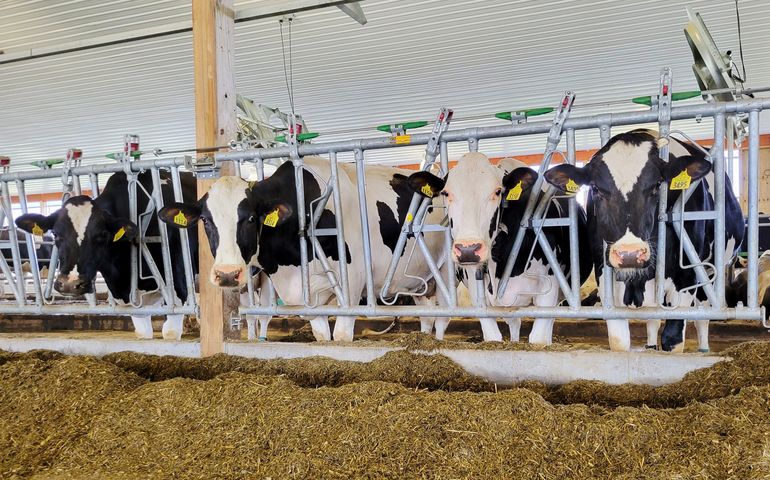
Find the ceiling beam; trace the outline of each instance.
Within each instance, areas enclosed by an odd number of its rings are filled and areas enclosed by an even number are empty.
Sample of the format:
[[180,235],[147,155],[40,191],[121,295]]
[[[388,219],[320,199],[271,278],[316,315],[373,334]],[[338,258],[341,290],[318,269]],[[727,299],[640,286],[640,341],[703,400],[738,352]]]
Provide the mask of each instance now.
[[[5,51],[0,51],[0,64],[10,63],[108,46],[188,32],[192,32],[192,19],[159,26],[139,29],[70,42],[58,43],[54,45]],[[259,6],[239,10],[234,13],[234,22],[238,23],[284,15],[334,6],[341,8],[347,4],[357,4],[351,11],[355,12],[361,9],[354,0],[262,0]],[[343,10],[361,24],[359,19],[363,12],[352,14],[347,11]],[[364,24],[367,20],[363,16]]]
[[361,6],[359,2],[351,2],[338,5],[337,6],[339,9],[348,15],[361,25],[365,25],[368,21]]

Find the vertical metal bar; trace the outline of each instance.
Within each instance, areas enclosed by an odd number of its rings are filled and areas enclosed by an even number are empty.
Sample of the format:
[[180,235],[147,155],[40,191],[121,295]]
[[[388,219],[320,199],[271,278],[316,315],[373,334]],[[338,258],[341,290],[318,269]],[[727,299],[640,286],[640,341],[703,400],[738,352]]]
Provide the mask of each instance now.
[[441,172],[442,176],[446,175],[449,169],[448,162],[449,162],[448,157],[448,147],[447,142],[442,141],[440,144],[440,164]]
[[478,139],[474,137],[469,137],[468,140],[468,144],[469,152],[477,152],[478,150]]
[[[569,235],[570,257],[570,280],[572,292],[571,299],[567,299],[571,307],[580,307],[580,273],[578,227],[578,204],[575,196],[569,199],[568,208],[568,213],[570,221]],[[576,157],[575,146],[576,142],[574,129],[567,129],[566,134],[566,145],[567,149],[566,162],[574,166],[576,162]]]
[[242,161],[233,161],[232,163],[234,167],[234,172],[235,176],[240,177],[238,178],[242,177],[241,170],[242,165]]
[[129,299],[130,303],[135,305],[138,300],[138,290],[139,262],[141,258],[138,245],[143,241],[143,233],[138,220],[137,190],[136,183],[137,180],[133,173],[126,172],[128,181],[129,211],[130,221],[134,223],[138,229],[139,241],[137,245],[132,245],[131,250],[131,289]]
[[[457,288],[456,267],[453,258],[451,254],[453,241],[451,229],[448,222],[444,231],[444,258],[446,266],[447,277],[446,281],[451,303],[447,306],[453,307],[457,307]],[[448,147],[447,142],[441,141],[439,145],[440,161],[441,175],[446,176],[449,170]]]
[[73,184],[75,195],[82,195],[82,191],[80,179],[79,175],[76,175],[72,174]]
[[303,161],[299,158],[293,158],[292,161],[294,165],[295,181],[295,186],[297,201],[297,210],[299,234],[298,239],[300,248],[302,293],[303,293],[303,300],[305,307],[311,304],[309,288],[309,269],[306,233],[305,203],[304,176]]
[[668,185],[665,181],[660,183],[657,222],[657,239],[655,256],[656,260],[655,269],[655,298],[657,306],[662,306],[665,301],[665,279],[667,228],[667,211]]
[[[35,305],[42,305],[43,301],[43,293],[41,288],[40,271],[34,239],[32,234],[24,232],[28,255],[28,260],[30,264],[35,296]],[[23,214],[28,213],[28,208],[24,183],[24,180],[17,180],[16,184],[19,203]],[[21,273],[23,278],[23,271]],[[15,230],[15,225],[13,229]]]
[[[170,306],[174,305],[175,292],[171,256],[171,249],[168,232],[168,227],[166,223],[158,220],[159,231],[161,243],[162,260],[164,269],[165,294],[164,294]],[[157,213],[164,205],[161,184],[160,173],[157,168],[152,168],[151,174],[153,189],[153,195]]]
[[756,308],[758,304],[758,208],[758,198],[759,132],[760,127],[759,120],[759,110],[750,110],[749,115],[749,127],[748,178],[748,260],[747,307]]
[[[3,199],[6,209],[6,216],[8,220],[9,228],[9,238],[12,256],[13,266],[18,294],[17,301],[20,306],[26,304],[26,292],[23,275],[21,267],[20,254],[18,243],[17,231],[13,219],[11,198],[10,196],[8,182],[0,182],[0,187]],[[14,280],[9,277],[9,285]]]
[[610,124],[602,124],[599,128],[600,137],[601,145],[602,147],[607,144],[611,136],[611,128]]
[[368,211],[366,199],[366,188],[364,166],[364,152],[360,149],[355,149],[354,154],[356,169],[360,218],[363,238],[364,258],[366,281],[367,303],[370,306],[376,306],[376,299],[374,291],[374,284],[372,266],[371,241],[368,220]]
[[716,270],[716,277],[714,286],[716,303],[712,307],[721,308],[724,303],[725,295],[725,245],[726,241],[725,222],[725,169],[724,154],[725,114],[721,112],[714,116],[714,143],[712,149],[715,153],[713,166],[714,174],[714,189],[716,218],[714,222],[714,262]]
[[602,308],[605,310],[610,310],[614,309],[614,271],[607,261],[607,245],[605,241],[603,251],[603,266],[602,273],[603,283],[602,287],[603,292],[602,299]]
[[99,188],[98,179],[98,175],[95,173],[90,173],[89,176],[89,182],[91,190],[91,197],[94,198],[98,197],[100,193]]
[[347,253],[344,229],[343,214],[343,207],[340,190],[338,173],[337,152],[329,152],[331,176],[330,179],[333,188],[332,197],[335,215],[337,235],[337,242],[339,274],[339,280],[340,286],[345,298],[340,300],[341,304],[350,305],[351,299],[349,288],[348,274],[347,269]]
[[45,299],[51,299],[55,275],[55,272],[57,268],[58,258],[58,249],[55,243],[52,247],[49,265],[48,273],[43,294]]
[[[180,239],[182,250],[182,254],[185,271],[185,279],[188,293],[188,297],[186,301],[187,305],[195,305],[195,296],[194,273],[192,267],[192,263],[189,239],[189,232],[185,229],[180,229]],[[172,180],[172,184],[175,202],[184,202],[181,183],[179,168],[174,166],[170,169]]]

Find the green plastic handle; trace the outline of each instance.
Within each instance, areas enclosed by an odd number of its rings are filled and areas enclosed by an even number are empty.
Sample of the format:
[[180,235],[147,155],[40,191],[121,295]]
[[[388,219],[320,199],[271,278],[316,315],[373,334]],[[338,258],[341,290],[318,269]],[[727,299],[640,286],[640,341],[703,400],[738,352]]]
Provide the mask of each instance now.
[[391,126],[400,127],[406,130],[418,128],[426,126],[429,123],[426,121],[411,121],[413,122],[408,122],[392,124],[388,124],[377,126],[377,130],[382,131],[386,133],[391,133]]
[[[703,94],[699,91],[687,91],[683,92],[676,92],[671,95],[673,101],[678,101],[698,97]],[[651,106],[652,104],[652,96],[642,96],[640,97],[634,97],[631,102],[642,105]]]
[[31,162],[29,163],[32,165],[40,167],[44,166],[50,167],[54,165],[59,164],[64,162],[64,159],[58,158],[54,159],[48,159]]
[[[297,141],[303,141],[318,137],[321,133],[313,132],[308,132],[306,133],[301,133],[297,135]],[[281,135],[276,137],[275,136],[275,141],[279,142],[286,143],[286,135]]]
[[554,111],[554,107],[540,107],[538,108],[533,108],[515,111],[500,112],[495,114],[495,117],[504,120],[511,121],[514,113],[517,115],[522,115],[525,117],[539,116],[540,115],[551,113]]
[[[119,153],[109,153],[104,156],[108,158],[115,160],[119,154],[123,153],[121,152],[117,152]],[[141,156],[144,152],[140,151],[135,151],[131,153],[131,156],[136,158]]]

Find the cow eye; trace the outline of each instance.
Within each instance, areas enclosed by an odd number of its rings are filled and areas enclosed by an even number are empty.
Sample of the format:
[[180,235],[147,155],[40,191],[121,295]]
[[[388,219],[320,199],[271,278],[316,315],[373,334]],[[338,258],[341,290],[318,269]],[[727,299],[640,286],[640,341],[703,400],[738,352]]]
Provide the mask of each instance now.
[[494,195],[496,196],[500,196],[502,192],[502,188],[500,187],[499,187],[495,190]]
[[442,196],[447,197],[449,196],[449,194],[446,190],[442,190],[440,193]]
[[597,196],[601,198],[603,196],[600,188],[594,184],[591,185],[592,193],[596,196]]
[[256,219],[254,215],[250,215],[252,216],[249,216],[248,221],[249,223],[253,223],[257,220]]

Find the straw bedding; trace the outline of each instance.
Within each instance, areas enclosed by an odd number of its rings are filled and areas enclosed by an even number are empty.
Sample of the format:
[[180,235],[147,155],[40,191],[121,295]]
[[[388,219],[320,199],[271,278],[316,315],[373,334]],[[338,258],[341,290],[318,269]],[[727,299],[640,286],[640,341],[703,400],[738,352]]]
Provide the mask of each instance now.
[[319,359],[260,361],[218,356],[205,360],[156,357],[122,352],[99,359],[38,352],[0,355],[0,478],[12,478],[584,478],[636,479],[640,478],[723,479],[770,478],[770,343],[755,342],[733,347],[725,353],[735,359],[688,375],[683,381],[665,387],[611,386],[585,381],[552,388],[532,381],[507,391],[465,373],[445,357],[396,352],[367,365]]

